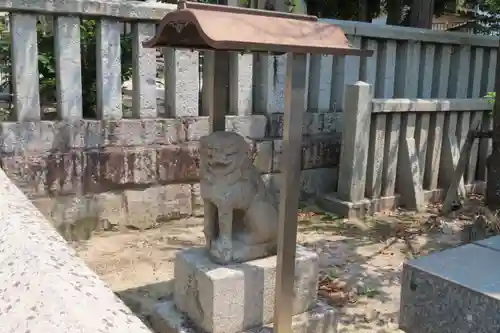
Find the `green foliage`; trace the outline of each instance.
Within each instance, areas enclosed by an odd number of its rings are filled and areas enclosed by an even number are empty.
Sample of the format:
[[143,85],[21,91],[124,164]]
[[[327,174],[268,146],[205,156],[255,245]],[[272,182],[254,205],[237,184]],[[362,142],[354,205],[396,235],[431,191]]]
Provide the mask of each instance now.
[[487,9],[491,11],[498,12],[500,12],[500,0],[485,0],[484,4]]
[[[84,117],[95,117],[96,113],[97,55],[97,48],[96,21],[92,20],[83,20],[80,25],[81,35],[81,45],[82,89],[83,109]],[[53,33],[46,33],[42,24],[38,24],[37,28],[38,34],[38,62],[40,93],[42,104],[50,104],[56,102],[56,68],[54,46],[54,37]],[[121,48],[122,82],[128,80],[132,74],[132,45],[131,34],[121,36]],[[10,68],[10,35],[4,34],[0,41],[0,57],[1,63]],[[6,84],[11,84],[10,77]],[[0,27],[0,34],[4,29]]]
[[494,104],[496,99],[496,93],[494,92],[488,92],[486,96],[485,97],[489,100],[487,101],[491,104]]
[[493,104],[495,102],[496,94],[495,92],[488,92],[486,96],[485,96],[488,100],[489,102]]
[[[340,0],[305,0],[309,14],[317,15],[324,18],[333,18],[347,20],[358,20],[361,9],[360,5],[364,1]],[[399,25],[404,25],[406,21],[405,19],[411,10],[413,4],[413,0],[365,0],[366,11],[368,18],[375,18],[382,14],[387,14],[394,11],[401,14],[399,21]],[[434,15],[440,15],[446,11],[455,10],[456,0],[434,0]],[[463,0],[463,5],[468,5],[472,2],[476,2],[476,0]],[[486,0],[491,1],[500,3],[500,0]]]

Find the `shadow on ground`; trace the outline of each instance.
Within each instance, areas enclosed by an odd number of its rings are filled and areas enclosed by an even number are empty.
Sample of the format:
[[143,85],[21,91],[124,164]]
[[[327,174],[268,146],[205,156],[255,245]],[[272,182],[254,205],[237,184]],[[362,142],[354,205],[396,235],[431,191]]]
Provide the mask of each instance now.
[[[435,221],[441,219],[432,208],[426,214],[417,214],[400,210],[388,215],[377,216],[361,221],[349,221],[323,211],[312,205],[302,205],[299,215],[298,242],[318,253],[320,258],[321,279],[327,278],[338,286],[328,301],[339,309],[340,316],[339,333],[370,333],[397,332],[397,320],[399,309],[400,275],[403,261],[460,244],[460,237],[453,228],[447,231],[436,227]],[[148,316],[155,303],[170,296],[173,291],[173,264],[175,253],[179,250],[201,245],[203,236],[199,218],[191,223],[182,222],[166,224],[157,229],[122,233],[104,233],[92,239],[81,253],[84,258],[112,287],[123,301],[148,324]],[[454,227],[456,219],[470,219],[474,214],[476,203],[472,204],[444,219]]]

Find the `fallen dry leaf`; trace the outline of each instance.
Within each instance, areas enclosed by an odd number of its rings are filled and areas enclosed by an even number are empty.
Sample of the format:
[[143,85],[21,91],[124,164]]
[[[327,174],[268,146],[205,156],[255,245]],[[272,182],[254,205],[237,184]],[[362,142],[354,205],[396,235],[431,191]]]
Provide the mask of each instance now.
[[319,281],[318,294],[321,297],[328,303],[333,306],[339,307],[343,307],[348,303],[355,303],[356,301],[354,294],[348,287],[347,283],[338,279],[332,279],[328,277],[324,277]]

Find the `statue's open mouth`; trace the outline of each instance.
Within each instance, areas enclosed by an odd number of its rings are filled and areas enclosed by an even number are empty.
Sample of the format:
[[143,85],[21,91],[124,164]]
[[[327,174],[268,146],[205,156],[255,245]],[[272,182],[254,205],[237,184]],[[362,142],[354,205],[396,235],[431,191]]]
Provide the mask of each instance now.
[[213,161],[215,162],[210,162],[211,167],[217,169],[224,169],[229,167],[232,163],[233,162],[227,162]]

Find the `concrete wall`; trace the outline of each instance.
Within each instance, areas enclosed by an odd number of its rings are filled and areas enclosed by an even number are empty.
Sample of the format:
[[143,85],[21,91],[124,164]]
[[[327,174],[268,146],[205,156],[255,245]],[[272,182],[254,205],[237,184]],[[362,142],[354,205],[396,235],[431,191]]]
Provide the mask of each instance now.
[[[0,159],[2,167],[7,175],[57,227],[66,239],[74,240],[88,237],[91,231],[116,225],[146,229],[173,219],[202,214],[198,180],[199,162],[198,139],[208,133],[208,119],[204,117],[185,117],[177,119],[165,119],[102,121],[83,120],[78,122],[48,121],[15,123],[11,122],[0,123]],[[319,193],[335,186],[340,147],[339,136],[320,134],[329,131],[333,119],[310,114],[306,117],[305,130],[309,137],[304,141],[303,154],[303,195]],[[266,180],[279,188],[279,177],[281,141],[277,136],[282,132],[282,115],[277,114],[267,118],[263,116],[230,116],[227,120],[227,129],[238,132],[248,138],[256,164],[261,169]]]

